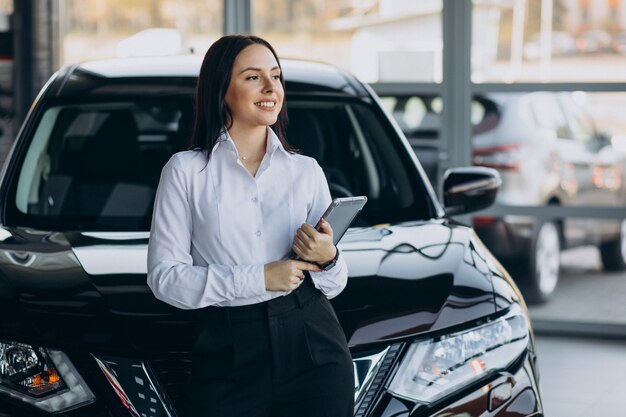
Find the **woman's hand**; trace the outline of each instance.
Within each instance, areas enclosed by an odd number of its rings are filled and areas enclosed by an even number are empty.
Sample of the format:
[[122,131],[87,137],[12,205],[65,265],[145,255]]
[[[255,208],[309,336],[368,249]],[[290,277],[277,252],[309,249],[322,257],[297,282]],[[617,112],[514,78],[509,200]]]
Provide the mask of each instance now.
[[287,260],[285,261],[278,261],[267,264],[265,264],[264,269],[265,285],[267,290],[272,291],[290,291],[296,289],[299,285],[300,281],[304,278],[304,270],[319,272],[323,271],[320,267],[308,262],[297,260]]
[[308,224],[303,224],[297,231],[292,248],[299,258],[311,262],[322,264],[329,262],[335,257],[337,250],[333,243],[333,232],[329,223],[322,219],[320,225],[320,232]]

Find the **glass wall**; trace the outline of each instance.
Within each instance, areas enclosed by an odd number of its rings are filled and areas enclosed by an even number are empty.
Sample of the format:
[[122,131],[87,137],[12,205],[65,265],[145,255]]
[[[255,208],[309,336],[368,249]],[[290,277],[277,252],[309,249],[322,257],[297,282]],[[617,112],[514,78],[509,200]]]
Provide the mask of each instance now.
[[543,82],[624,81],[626,66],[626,2],[618,0],[520,0],[504,1],[474,0],[472,50],[472,82]]
[[211,43],[221,35],[223,30],[223,0],[217,0],[138,0],[130,2],[122,0],[61,0],[62,42],[62,50],[61,65],[89,60],[118,57],[149,55],[167,55],[195,51],[203,54]]
[[278,54],[284,57],[319,60],[331,63],[350,70],[362,80],[368,82],[390,81],[441,82],[442,68],[442,31],[441,18],[442,0],[371,0],[351,1],[313,0],[254,0],[252,4],[252,32],[266,38],[276,47]]
[[[626,267],[626,119],[623,110],[626,100],[622,82],[626,81],[626,49],[622,45],[626,36],[626,2],[618,0],[472,0],[472,40],[471,63],[472,96],[471,119],[473,164],[498,169],[503,180],[495,206],[472,218],[479,236],[508,268],[532,304],[531,315],[541,323],[553,321],[581,325],[626,324],[626,309],[620,299],[626,292],[623,278]],[[398,119],[430,176],[436,174],[442,148],[440,135],[442,106],[439,92],[417,92],[386,98],[386,104]]]

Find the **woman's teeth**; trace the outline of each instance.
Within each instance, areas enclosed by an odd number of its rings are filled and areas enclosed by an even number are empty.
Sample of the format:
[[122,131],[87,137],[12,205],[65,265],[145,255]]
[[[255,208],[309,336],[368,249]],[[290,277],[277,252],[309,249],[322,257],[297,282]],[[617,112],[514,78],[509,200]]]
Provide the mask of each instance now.
[[261,107],[274,107],[275,105],[275,103],[273,102],[259,102],[254,104]]

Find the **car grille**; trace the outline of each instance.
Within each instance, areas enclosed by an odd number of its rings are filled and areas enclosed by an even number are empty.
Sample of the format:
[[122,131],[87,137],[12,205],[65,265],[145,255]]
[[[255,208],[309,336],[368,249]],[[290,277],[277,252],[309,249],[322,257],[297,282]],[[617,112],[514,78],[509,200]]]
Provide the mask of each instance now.
[[182,405],[184,384],[187,379],[191,374],[192,368],[192,364],[190,359],[155,358],[151,360],[150,364],[162,386],[166,392],[175,409],[180,410]]
[[92,354],[106,379],[123,405],[133,417],[176,417],[170,401],[166,395],[166,391],[149,365],[139,359],[124,358],[98,354],[97,356]]
[[381,351],[362,356],[355,356],[353,359],[355,374],[355,417],[360,417],[367,416],[382,393],[383,387],[389,375],[392,368],[395,363],[403,345],[401,342],[390,346]]
[[[184,383],[191,374],[192,363],[189,359],[167,357],[151,358],[149,363],[142,360],[91,354],[122,403],[133,417],[172,417],[176,415],[175,410],[182,408]],[[353,355],[353,361],[355,377],[355,417],[367,416],[382,393],[385,384],[401,350],[403,344],[399,343],[374,351]]]

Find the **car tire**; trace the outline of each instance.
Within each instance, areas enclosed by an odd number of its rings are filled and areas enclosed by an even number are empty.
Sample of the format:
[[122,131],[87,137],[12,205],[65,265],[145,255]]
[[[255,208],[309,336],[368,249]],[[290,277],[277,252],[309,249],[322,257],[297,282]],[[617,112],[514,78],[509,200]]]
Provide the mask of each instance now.
[[626,270],[626,219],[621,222],[619,234],[617,239],[613,241],[602,243],[599,247],[603,266],[605,271],[622,271]]
[[524,274],[525,281],[522,287],[525,299],[528,304],[541,304],[548,301],[556,289],[559,277],[560,269],[560,256],[561,244],[560,229],[558,224],[552,221],[545,221],[537,224],[530,247],[530,253],[528,258],[528,262],[524,262]]

